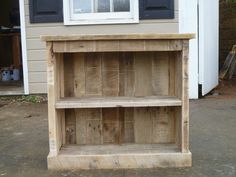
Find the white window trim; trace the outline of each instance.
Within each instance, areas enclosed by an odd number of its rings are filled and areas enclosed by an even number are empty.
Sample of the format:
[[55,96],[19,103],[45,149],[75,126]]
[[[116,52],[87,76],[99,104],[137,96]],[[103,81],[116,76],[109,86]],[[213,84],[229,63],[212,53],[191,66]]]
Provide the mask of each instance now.
[[75,14],[72,13],[72,9],[69,2],[71,1],[67,0],[63,0],[64,21],[64,25],[84,25],[103,24],[115,24],[134,23],[138,23],[139,21],[139,9],[138,4],[139,4],[137,0],[130,0],[130,12],[117,12],[99,13],[95,13]]

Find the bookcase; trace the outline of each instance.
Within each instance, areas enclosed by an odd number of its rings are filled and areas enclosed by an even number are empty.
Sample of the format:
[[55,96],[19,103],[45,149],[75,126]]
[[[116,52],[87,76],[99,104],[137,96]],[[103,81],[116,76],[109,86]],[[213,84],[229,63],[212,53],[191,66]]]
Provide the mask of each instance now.
[[49,140],[50,152],[48,156],[48,169],[109,169],[132,168],[179,167],[191,167],[191,153],[189,149],[189,111],[188,88],[188,60],[189,40],[195,36],[191,34],[118,34],[116,35],[81,35],[59,36],[41,36],[42,40],[46,41],[48,61],[47,69],[48,97]]

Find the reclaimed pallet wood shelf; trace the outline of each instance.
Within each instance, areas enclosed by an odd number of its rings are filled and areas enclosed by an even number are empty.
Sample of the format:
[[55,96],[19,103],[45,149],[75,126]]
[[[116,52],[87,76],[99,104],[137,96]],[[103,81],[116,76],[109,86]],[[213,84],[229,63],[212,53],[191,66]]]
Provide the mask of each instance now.
[[[109,145],[103,146],[99,145],[89,146],[75,146],[71,145],[63,146],[60,151],[57,157],[52,157],[52,159],[55,158],[57,162],[61,169],[77,169],[77,164],[73,162],[81,161],[82,166],[90,166],[95,169],[100,169],[113,168],[113,166],[118,166],[121,168],[135,168],[139,167],[144,168],[157,167],[166,167],[166,164],[162,162],[164,161],[169,164],[169,167],[176,167],[175,164],[179,163],[180,158],[183,162],[182,166],[188,166],[188,159],[190,154],[183,154],[178,151],[178,147],[174,144],[127,144],[123,145]],[[96,162],[92,164],[90,163],[96,158]]]
[[118,35],[82,35],[60,36],[43,36],[42,39],[47,42],[48,60],[48,107],[50,152],[48,156],[48,169],[111,169],[134,168],[177,167],[191,167],[192,159],[189,149],[189,112],[188,89],[188,54],[189,40],[195,36],[191,34],[120,34]]
[[150,96],[148,97],[107,97],[103,98],[103,97],[79,99],[73,98],[64,98],[57,101],[56,102],[55,106],[57,109],[82,108],[103,108],[122,107],[152,107],[163,106],[161,107],[168,106],[181,106],[182,103],[181,100],[175,97],[167,97],[164,96],[160,97]]

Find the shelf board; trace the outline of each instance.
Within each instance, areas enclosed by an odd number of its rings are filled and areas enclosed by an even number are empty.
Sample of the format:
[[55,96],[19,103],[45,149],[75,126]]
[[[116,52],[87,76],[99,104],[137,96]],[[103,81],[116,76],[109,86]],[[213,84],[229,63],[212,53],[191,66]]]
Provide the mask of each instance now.
[[153,153],[167,153],[180,152],[176,144],[123,144],[117,145],[110,144],[106,145],[67,145],[63,146],[60,150],[59,155],[106,155],[113,154],[111,155],[128,154],[148,154]]
[[58,154],[58,155],[49,154],[48,159],[48,165],[50,169],[109,169],[137,168],[144,168],[167,167],[184,167],[191,166],[191,152],[182,153],[178,149],[177,145],[173,144],[124,144],[120,145],[70,145],[62,146]]
[[163,96],[150,96],[148,97],[111,97],[81,98],[63,98],[57,101],[55,105],[56,109],[83,108],[103,108],[122,107],[149,107],[170,106],[181,106],[183,102],[179,99],[175,97]]

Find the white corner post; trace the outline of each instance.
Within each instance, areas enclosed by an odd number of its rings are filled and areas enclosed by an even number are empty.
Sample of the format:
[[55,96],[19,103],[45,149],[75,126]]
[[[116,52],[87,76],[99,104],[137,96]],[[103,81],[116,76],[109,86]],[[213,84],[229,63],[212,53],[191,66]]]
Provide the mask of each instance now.
[[23,75],[24,89],[24,93],[25,95],[29,94],[29,86],[28,71],[27,54],[26,37],[26,33],[25,16],[25,11],[24,0],[19,0],[20,14],[21,31],[21,45],[22,57],[23,71]]
[[192,33],[196,34],[196,38],[191,40],[190,39],[189,56],[189,98],[192,99],[198,99],[198,81],[199,83],[198,76],[198,61],[199,57],[198,52],[198,0],[179,0],[179,32],[182,33]]
[[202,87],[202,96],[206,95],[208,93],[218,85],[219,75],[219,0],[199,0],[199,83]]

